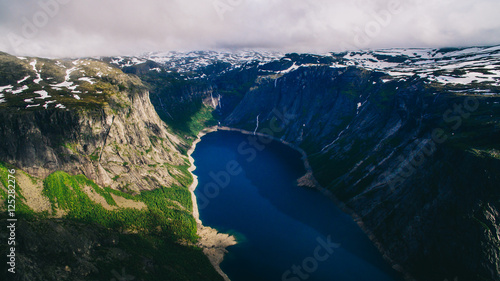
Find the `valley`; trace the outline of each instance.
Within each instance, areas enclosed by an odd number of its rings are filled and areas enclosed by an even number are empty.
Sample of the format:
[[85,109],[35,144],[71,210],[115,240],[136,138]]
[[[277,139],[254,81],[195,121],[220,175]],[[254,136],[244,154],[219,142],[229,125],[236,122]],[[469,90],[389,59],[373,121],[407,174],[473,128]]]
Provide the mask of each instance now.
[[[0,149],[1,198],[5,201],[7,193],[6,174],[13,169],[22,180],[17,184],[18,252],[18,280],[109,280],[127,264],[127,274],[144,280],[224,280],[203,253],[203,245],[199,244],[199,224],[193,216],[193,200],[189,188],[193,181],[188,153],[201,130],[218,125],[254,133],[239,150],[244,157],[256,157],[262,146],[258,139],[264,134],[304,151],[311,169],[298,183],[321,192],[355,221],[388,263],[408,280],[496,280],[500,278],[498,224],[500,165],[500,79],[500,47],[476,47],[459,49],[392,49],[322,54],[286,54],[263,52],[190,52],[153,53],[132,57],[63,59],[57,60],[17,57],[0,52],[0,139],[4,145]],[[323,227],[331,227],[326,220]]]

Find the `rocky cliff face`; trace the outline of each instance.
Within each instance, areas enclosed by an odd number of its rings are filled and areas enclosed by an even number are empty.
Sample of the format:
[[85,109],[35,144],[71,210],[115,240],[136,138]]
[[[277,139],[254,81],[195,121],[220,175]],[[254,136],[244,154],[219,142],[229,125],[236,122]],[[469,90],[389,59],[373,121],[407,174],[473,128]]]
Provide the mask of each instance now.
[[171,186],[175,181],[169,172],[176,173],[174,166],[181,166],[186,164],[177,149],[184,144],[175,136],[167,131],[166,127],[157,115],[149,100],[149,92],[144,91],[128,95],[124,93],[121,99],[126,108],[105,107],[101,109],[78,111],[63,111],[56,109],[41,111],[33,111],[19,114],[11,112],[1,112],[1,138],[7,142],[0,150],[0,157],[5,161],[35,176],[43,178],[56,171],[64,171],[74,174],[83,174],[100,185],[115,188],[123,187],[128,183],[127,188],[134,191],[150,190],[160,186]]
[[[116,279],[157,280],[167,277],[176,280],[223,280],[200,249],[194,246],[197,241],[196,222],[192,213],[192,202],[188,188],[193,180],[188,171],[189,161],[184,153],[189,145],[187,141],[173,134],[171,129],[160,119],[150,101],[148,88],[135,76],[127,75],[105,63],[94,60],[48,60],[36,58],[16,58],[0,52],[0,73],[11,73],[0,77],[0,157],[0,218],[7,220],[7,170],[16,170],[16,239],[15,276],[7,271],[5,261],[0,279],[11,280],[112,280]],[[7,241],[9,233],[1,230],[0,239]],[[5,243],[0,246],[0,252],[12,251]]]
[[[14,94],[6,93],[8,99],[0,113],[0,138],[6,142],[0,149],[0,159],[22,169],[35,176],[43,178],[56,171],[64,171],[74,174],[83,174],[100,185],[115,188],[126,188],[132,191],[150,190],[160,186],[170,186],[176,182],[173,176],[179,173],[175,167],[187,165],[178,150],[186,149],[187,144],[169,131],[164,122],[160,120],[149,99],[149,93],[144,85],[137,79],[110,70],[104,64],[79,62],[84,70],[97,72],[100,67],[108,71],[93,77],[72,77],[73,69],[65,79],[66,86],[77,81],[90,82],[81,85],[79,95],[73,100],[82,104],[66,105],[70,108],[52,108],[48,102],[44,109],[22,108],[15,103],[18,95],[29,97],[29,93]],[[49,84],[51,78],[47,77],[36,84],[26,84],[26,92],[41,85],[43,89],[56,87]],[[48,60],[38,71],[46,75],[44,71],[48,66],[59,67]],[[106,102],[99,104],[94,99],[99,94],[106,95],[101,98]],[[83,88],[99,84],[94,90]],[[98,87],[108,89],[109,93],[99,91]],[[90,63],[98,64],[87,68]],[[53,95],[50,89],[47,95]],[[59,89],[54,93],[62,93]],[[57,99],[64,101],[66,97]],[[47,99],[58,97],[54,95]]]

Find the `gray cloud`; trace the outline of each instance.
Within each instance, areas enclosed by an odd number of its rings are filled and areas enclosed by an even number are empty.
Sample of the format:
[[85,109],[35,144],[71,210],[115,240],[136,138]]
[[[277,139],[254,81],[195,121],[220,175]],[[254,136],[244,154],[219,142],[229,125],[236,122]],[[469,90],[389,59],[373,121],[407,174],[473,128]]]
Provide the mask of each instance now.
[[246,0],[145,0],[141,1],[125,0],[30,0],[21,1],[0,0],[0,50],[19,55],[62,57],[136,54],[148,51],[169,50],[192,50],[230,48],[263,49],[304,52],[321,52],[384,47],[430,47],[488,45],[500,44],[500,22],[497,17],[500,10],[500,0],[447,0],[435,1],[413,0]]

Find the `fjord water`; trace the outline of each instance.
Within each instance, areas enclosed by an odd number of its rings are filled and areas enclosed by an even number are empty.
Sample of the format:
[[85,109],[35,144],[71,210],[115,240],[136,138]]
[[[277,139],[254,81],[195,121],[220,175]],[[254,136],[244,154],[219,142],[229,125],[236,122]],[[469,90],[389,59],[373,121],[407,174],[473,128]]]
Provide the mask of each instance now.
[[278,142],[274,142],[264,145],[260,143],[254,146],[249,139],[254,137],[235,132],[219,131],[204,136],[192,155],[195,160],[196,169],[193,173],[198,176],[199,183],[195,192],[200,210],[200,218],[205,225],[236,236],[238,244],[229,248],[221,267],[232,281],[274,281],[283,280],[298,281],[302,280],[337,281],[392,281],[401,280],[398,274],[382,259],[381,255],[353,220],[337,208],[332,201],[317,191],[297,186],[296,180],[306,173],[299,153]]

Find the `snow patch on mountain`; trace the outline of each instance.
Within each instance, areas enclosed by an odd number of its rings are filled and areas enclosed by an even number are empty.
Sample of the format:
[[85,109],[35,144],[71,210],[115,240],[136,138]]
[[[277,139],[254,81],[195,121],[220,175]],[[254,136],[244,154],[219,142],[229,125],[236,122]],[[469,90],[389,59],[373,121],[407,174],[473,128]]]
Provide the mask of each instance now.
[[7,91],[12,89],[13,87],[12,85],[9,85],[5,86],[0,86],[0,93],[4,91]]
[[77,80],[86,82],[90,83],[92,86],[95,82],[91,79],[93,78],[86,77],[82,77]]
[[[333,53],[315,56],[333,59],[329,66],[333,68],[358,67],[373,71],[379,71],[387,74],[383,79],[383,83],[402,80],[415,76],[425,79],[430,83],[466,85],[473,83],[483,83],[493,86],[500,86],[500,46],[492,47],[477,47],[458,49],[404,48],[397,48],[346,52],[341,54]],[[301,67],[312,67],[325,62],[311,63],[299,63],[291,56],[276,52],[240,51],[232,52],[195,51],[191,52],[154,52],[135,57],[121,57],[111,58],[111,63],[121,68],[143,64],[149,61],[157,64],[162,67],[150,67],[150,71],[165,71],[169,74],[173,71],[186,75],[183,80],[206,78],[205,74],[195,73],[208,66],[217,65],[223,69],[231,70],[255,63],[260,67],[272,62],[282,62],[293,61],[293,65],[283,70],[276,70],[275,74],[284,74],[295,71]]]
[[[165,52],[155,52],[147,53],[141,56],[135,57],[116,57],[111,59],[111,63],[121,68],[133,66],[145,63],[148,61],[152,61],[161,65],[168,70],[174,70],[181,73],[195,71],[205,67],[219,63],[226,63],[232,69],[254,62],[263,64],[275,60],[280,59],[285,54],[277,52],[262,52],[245,50],[243,51],[227,52],[205,51],[175,52],[177,51]],[[158,67],[151,70],[159,71]]]
[[41,74],[37,69],[36,64],[37,66],[37,61],[35,58],[35,60],[30,63],[30,64],[35,72],[36,72],[37,77],[34,81],[34,83],[39,84],[43,79],[41,78]]
[[477,47],[451,50],[429,49],[387,49],[371,51],[362,51],[350,52],[341,57],[344,61],[345,65],[353,65],[370,70],[385,72],[393,78],[386,78],[385,82],[395,79],[405,79],[412,76],[417,75],[430,81],[445,84],[458,84],[485,83],[495,86],[500,86],[500,46],[493,47]]
[[37,99],[46,99],[51,97],[48,93],[48,92],[44,90],[39,90],[41,91],[36,91],[33,93],[38,94],[41,96],[36,98]]
[[18,90],[13,90],[11,93],[15,95],[22,93],[24,91],[28,90],[29,88],[29,87],[25,85],[23,86],[22,87],[17,89]]
[[17,80],[17,84],[20,84],[24,82],[32,76],[28,75],[22,79],[18,81]]

